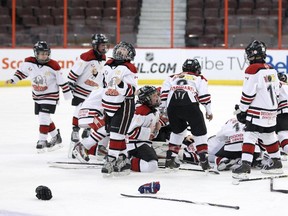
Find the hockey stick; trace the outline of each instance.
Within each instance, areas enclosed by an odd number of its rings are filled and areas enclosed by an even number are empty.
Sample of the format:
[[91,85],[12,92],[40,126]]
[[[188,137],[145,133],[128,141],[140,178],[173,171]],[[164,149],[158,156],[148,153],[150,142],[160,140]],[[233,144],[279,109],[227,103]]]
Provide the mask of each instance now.
[[[200,169],[190,168],[180,168],[182,167],[178,168],[179,170],[188,171],[204,172],[208,171],[206,172],[211,173],[219,175],[221,173],[215,170],[211,169],[205,171]],[[165,166],[158,166],[158,168],[165,169]]]
[[241,182],[253,181],[264,180],[268,179],[283,178],[287,178],[288,176],[288,175],[277,175],[279,176],[274,176],[258,177],[254,178],[242,179],[234,179],[232,183],[232,184],[237,185]]
[[270,191],[273,192],[278,192],[288,194],[288,190],[282,189],[274,189],[274,180],[272,177],[270,180]]
[[189,203],[194,204],[201,205],[212,206],[217,207],[230,208],[238,210],[241,208],[238,206],[234,206],[218,204],[211,203],[205,202],[196,202],[188,200],[184,200],[171,198],[167,198],[152,196],[136,195],[132,195],[122,194],[121,192],[121,196],[132,198],[146,198],[162,200],[170,201],[181,202]]
[[68,164],[73,165],[92,165],[103,166],[103,163],[90,163],[86,162],[88,163],[75,162],[71,161],[72,162],[60,161],[55,161],[53,162],[47,162],[50,164],[66,164],[70,165]]

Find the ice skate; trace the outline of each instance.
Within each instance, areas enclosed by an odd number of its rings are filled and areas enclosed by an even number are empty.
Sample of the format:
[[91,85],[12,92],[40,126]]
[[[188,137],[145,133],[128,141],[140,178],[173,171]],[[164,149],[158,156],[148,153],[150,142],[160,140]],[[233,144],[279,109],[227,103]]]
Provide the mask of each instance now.
[[80,162],[85,163],[87,163],[89,161],[89,157],[87,153],[87,151],[83,145],[82,146],[81,142],[78,142],[75,146],[72,152],[72,153],[76,159],[77,158]]
[[116,163],[116,158],[112,156],[108,155],[106,155],[104,159],[105,161],[103,166],[101,170],[102,174],[105,176],[110,176],[114,170],[114,166]]
[[247,161],[242,161],[242,164],[238,167],[232,170],[232,177],[238,179],[246,179],[248,178],[248,174],[252,173],[251,172],[251,163]]
[[71,141],[76,143],[80,141],[79,132],[79,127],[73,127],[73,130],[71,134]]
[[46,148],[48,142],[45,140],[39,140],[37,143],[36,148],[38,153],[44,153],[45,152],[45,148]]
[[200,163],[199,163],[202,168],[204,171],[207,170],[211,169],[211,167],[208,160],[208,154],[206,153],[200,153],[199,155],[200,159]]
[[180,166],[180,162],[178,158],[179,157],[172,157],[172,151],[170,150],[168,150],[166,154],[165,169],[178,169]]
[[120,175],[126,175],[130,174],[131,165],[130,161],[127,157],[126,155],[122,154],[120,154],[114,166],[114,170],[115,174]]
[[271,158],[266,165],[264,165],[262,170],[261,171],[262,173],[269,174],[282,174],[283,172],[281,159],[279,158]]
[[97,152],[96,151],[97,160],[103,160],[103,159],[108,153],[108,151],[105,146],[101,145],[98,145]]
[[51,142],[48,142],[47,146],[47,150],[50,151],[54,151],[63,147],[62,143],[62,139],[60,134],[60,130],[58,129],[57,128],[57,132],[56,136],[52,137],[53,138],[49,141]]
[[89,137],[91,128],[85,128],[82,133],[81,137],[83,138],[81,139],[88,138]]

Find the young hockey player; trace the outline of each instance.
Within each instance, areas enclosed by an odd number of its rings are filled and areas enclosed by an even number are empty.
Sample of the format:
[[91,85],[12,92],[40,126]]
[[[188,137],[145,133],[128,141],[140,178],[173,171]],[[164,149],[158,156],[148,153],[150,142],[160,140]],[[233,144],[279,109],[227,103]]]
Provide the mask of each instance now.
[[[73,91],[73,95],[72,106],[75,106],[75,110],[73,116],[72,122],[71,145],[70,150],[74,147],[75,143],[79,141],[79,132],[80,128],[78,124],[79,112],[81,105],[91,92],[93,90],[99,88],[103,88],[104,83],[102,70],[106,60],[106,56],[105,55],[108,50],[108,41],[107,37],[103,34],[94,34],[92,37],[92,49],[88,50],[88,51],[81,54],[78,62],[72,67],[68,76],[70,86]],[[89,129],[83,131],[82,137],[86,137],[89,133]]]
[[126,140],[126,135],[135,111],[135,92],[137,88],[137,80],[138,80],[136,67],[130,62],[134,60],[136,53],[134,48],[130,43],[124,42],[120,42],[113,48],[113,58],[107,61],[104,67],[105,82],[107,83],[107,87],[103,94],[102,103],[105,113],[105,122],[107,131],[110,135],[108,154],[105,159],[104,165],[101,171],[104,175],[108,175],[114,172],[123,172],[130,171],[130,161],[127,157]]
[[196,147],[197,152],[200,158],[200,164],[203,170],[206,170],[210,168],[208,158],[207,131],[203,115],[199,107],[199,102],[206,108],[206,119],[212,120],[213,116],[211,110],[211,104],[210,95],[208,92],[207,81],[201,74],[201,67],[197,59],[187,59],[182,66],[182,72],[168,77],[163,83],[161,96],[162,106],[167,109],[170,126],[172,131],[169,142],[169,150],[167,151],[165,167],[171,169],[178,168],[181,164],[176,160],[183,140],[186,135],[186,131],[188,124],[191,128],[191,131]]
[[129,142],[127,145],[128,154],[131,159],[131,170],[138,172],[151,172],[155,171],[158,167],[158,158],[156,153],[152,145],[152,139],[157,136],[161,126],[159,122],[159,112],[157,109],[161,102],[159,93],[154,86],[143,86],[138,91],[138,103],[136,107],[135,113],[128,131],[129,138]]
[[255,40],[246,47],[245,51],[250,64],[245,71],[245,77],[242,90],[242,95],[237,115],[237,119],[245,125],[245,130],[244,134],[241,159],[242,161],[242,165],[232,171],[234,178],[248,178],[247,174],[251,173],[251,166],[256,142],[261,139],[269,155],[272,159],[270,163],[263,167],[262,172],[265,173],[274,173],[278,174],[282,173],[282,165],[280,157],[279,144],[275,131],[276,129],[276,120],[278,104],[277,102],[277,98],[279,94],[279,81],[276,70],[272,66],[265,63],[266,53],[266,44],[260,41]]
[[[6,81],[7,84],[12,84],[29,77],[32,83],[32,87],[33,99],[35,103],[35,114],[38,115],[39,125],[39,139],[37,143],[36,148],[39,153],[44,152],[46,147],[48,151],[56,150],[61,147],[62,140],[59,131],[56,127],[49,114],[54,114],[56,109],[56,105],[59,99],[59,85],[62,89],[63,93],[65,99],[71,99],[72,95],[67,81],[62,76],[60,65],[54,60],[50,59],[51,50],[46,41],[39,41],[33,46],[34,57],[27,57],[17,70],[12,79]],[[52,139],[48,142],[48,133],[51,135]]]

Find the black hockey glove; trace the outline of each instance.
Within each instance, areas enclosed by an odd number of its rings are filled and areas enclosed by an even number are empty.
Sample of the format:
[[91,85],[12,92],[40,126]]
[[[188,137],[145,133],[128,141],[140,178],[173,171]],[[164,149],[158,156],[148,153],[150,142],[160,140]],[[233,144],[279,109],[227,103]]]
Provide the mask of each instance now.
[[36,197],[41,200],[50,200],[52,197],[52,193],[50,189],[48,187],[44,186],[38,186],[35,191],[36,193]]
[[242,111],[239,109],[239,105],[237,103],[235,106],[235,112],[234,112],[236,115],[237,119],[240,123],[244,124],[246,123],[246,119],[247,113]]

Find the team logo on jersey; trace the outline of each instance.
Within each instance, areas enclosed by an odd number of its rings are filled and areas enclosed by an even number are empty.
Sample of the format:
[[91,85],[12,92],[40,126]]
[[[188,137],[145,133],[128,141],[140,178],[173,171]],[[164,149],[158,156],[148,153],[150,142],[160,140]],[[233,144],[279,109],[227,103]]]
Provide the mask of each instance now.
[[41,76],[42,75],[39,75],[35,77],[32,81],[33,82],[32,86],[35,91],[44,91],[48,88],[46,80],[46,78]]
[[92,67],[91,72],[95,77],[98,73],[97,69],[94,67]]
[[270,74],[265,76],[264,77],[265,82],[274,82],[275,80],[275,75],[274,74]]
[[149,62],[154,60],[154,53],[150,52],[148,52],[147,54],[146,52],[145,60]]

